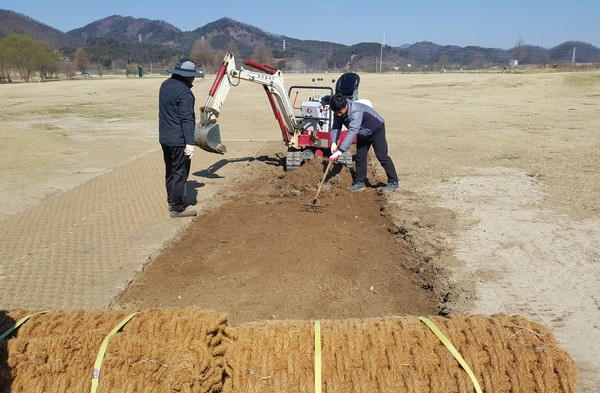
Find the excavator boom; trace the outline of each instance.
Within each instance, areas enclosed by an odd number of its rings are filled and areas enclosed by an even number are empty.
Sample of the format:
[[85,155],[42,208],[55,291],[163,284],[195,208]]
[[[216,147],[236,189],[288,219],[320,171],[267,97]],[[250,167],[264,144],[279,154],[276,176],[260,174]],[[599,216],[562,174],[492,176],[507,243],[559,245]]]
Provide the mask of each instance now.
[[234,53],[227,53],[210,90],[205,104],[200,108],[201,118],[196,127],[195,138],[196,145],[207,151],[223,154],[227,148],[221,143],[220,130],[217,120],[232,85],[232,81],[244,80],[262,85],[266,93],[274,114],[280,126],[284,143],[289,144],[292,140],[293,131],[298,126],[294,115],[293,108],[286,93],[281,71],[267,65],[260,64],[250,60],[245,60],[245,64],[262,72],[258,72],[235,68]]

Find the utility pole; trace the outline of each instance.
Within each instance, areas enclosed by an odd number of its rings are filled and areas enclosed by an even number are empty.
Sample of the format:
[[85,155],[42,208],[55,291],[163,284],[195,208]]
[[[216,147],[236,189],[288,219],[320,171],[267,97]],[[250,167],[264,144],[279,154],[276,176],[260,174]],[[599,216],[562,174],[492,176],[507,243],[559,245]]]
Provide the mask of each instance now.
[[574,47],[573,50],[571,62],[572,65],[575,65],[576,53],[576,47]]
[[382,45],[381,43],[380,58],[380,65],[379,63],[380,69],[380,73],[382,73],[382,69],[383,61],[382,63],[383,55],[383,50],[385,43],[385,32],[383,35]]

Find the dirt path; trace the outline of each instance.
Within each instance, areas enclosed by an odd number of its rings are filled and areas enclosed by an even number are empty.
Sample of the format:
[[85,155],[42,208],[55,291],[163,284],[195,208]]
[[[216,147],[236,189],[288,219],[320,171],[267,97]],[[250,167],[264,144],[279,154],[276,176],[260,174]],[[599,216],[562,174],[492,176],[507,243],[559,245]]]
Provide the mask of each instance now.
[[434,267],[420,258],[405,241],[387,216],[385,196],[377,193],[375,187],[360,193],[351,193],[345,189],[352,181],[349,169],[339,166],[333,168],[318,200],[326,207],[317,211],[301,207],[314,197],[317,186],[323,175],[324,165],[317,158],[295,171],[283,172],[283,153],[273,154],[272,150],[258,152],[257,159],[249,163],[248,180],[220,193],[217,197],[226,200],[223,205],[199,217],[148,266],[118,300],[121,307],[149,308],[158,307],[194,306],[228,313],[233,324],[264,319],[331,319],[371,317],[385,315],[434,315],[438,313],[438,297],[434,290],[436,280]]

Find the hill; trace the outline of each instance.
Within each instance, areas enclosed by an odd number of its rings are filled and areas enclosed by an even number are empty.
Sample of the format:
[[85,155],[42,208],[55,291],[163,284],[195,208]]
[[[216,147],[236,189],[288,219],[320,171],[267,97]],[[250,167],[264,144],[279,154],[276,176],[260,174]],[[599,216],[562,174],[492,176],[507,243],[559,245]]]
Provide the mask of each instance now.
[[600,61],[600,49],[590,44],[584,42],[568,41],[550,49],[546,49],[539,46],[525,45],[519,48],[506,49],[490,48],[485,48],[474,46],[461,47],[457,46],[442,46],[429,42],[419,42],[408,46],[405,50],[410,58],[414,59],[417,63],[422,65],[440,63],[479,68],[487,66],[500,65],[506,65],[513,59],[518,59],[520,64],[535,64],[566,63],[571,62],[575,47],[576,61],[580,63],[591,63]]
[[55,49],[77,45],[77,40],[61,31],[37,21],[22,14],[7,10],[0,9],[0,39],[12,34],[19,34],[26,35],[35,40],[45,42]]
[[215,52],[223,53],[234,47],[237,55],[243,58],[251,57],[257,45],[264,44],[278,61],[278,66],[284,69],[300,70],[349,68],[363,71],[456,68],[484,68],[497,66],[506,67],[512,59],[518,59],[520,64],[541,64],[570,63],[575,49],[577,63],[600,62],[600,49],[585,42],[566,42],[555,47],[548,49],[533,45],[524,45],[517,48],[505,49],[470,46],[463,47],[451,45],[443,46],[430,42],[420,42],[396,47],[386,46],[382,48],[380,43],[359,43],[349,46],[326,41],[306,40],[266,32],[257,27],[242,23],[229,18],[223,18],[186,32],[164,21],[113,15],[65,33],[18,13],[0,9],[0,39],[12,33],[24,34],[47,43],[67,56],[72,56],[78,46],[84,48],[93,62],[107,66],[114,62],[169,63],[180,56],[189,54],[197,41],[203,38]]
[[153,42],[166,44],[177,41],[182,34],[182,31],[174,26],[162,20],[151,20],[143,18],[124,17],[118,15],[114,15],[99,20],[80,28],[69,31],[67,35],[76,40],[83,43],[89,38],[120,38],[128,40],[135,40],[145,42]]

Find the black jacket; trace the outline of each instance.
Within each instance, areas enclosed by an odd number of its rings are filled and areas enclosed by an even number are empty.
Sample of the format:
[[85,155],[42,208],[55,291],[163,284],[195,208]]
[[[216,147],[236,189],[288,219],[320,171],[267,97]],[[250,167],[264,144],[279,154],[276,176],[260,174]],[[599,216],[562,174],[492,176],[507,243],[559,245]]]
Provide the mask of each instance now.
[[191,86],[186,79],[175,74],[170,78],[164,81],[161,85],[159,92],[159,140],[160,144],[168,146],[177,146],[194,145],[195,115],[195,98],[191,90]]

